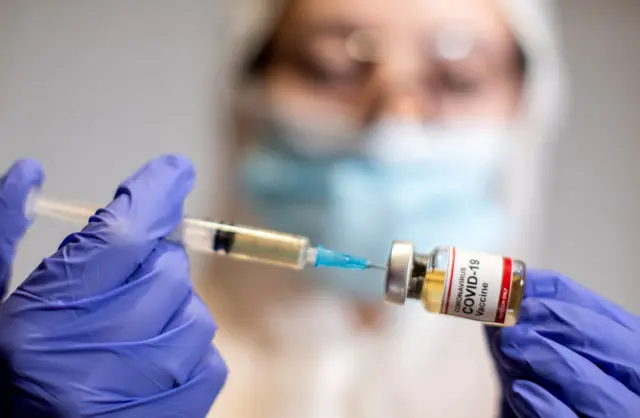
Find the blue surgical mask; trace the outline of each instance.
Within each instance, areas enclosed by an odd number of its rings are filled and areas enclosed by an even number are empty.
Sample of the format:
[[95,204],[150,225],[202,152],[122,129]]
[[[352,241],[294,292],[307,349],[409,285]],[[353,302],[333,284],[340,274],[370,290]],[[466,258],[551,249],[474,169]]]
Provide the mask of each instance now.
[[[363,150],[352,155],[309,157],[295,150],[288,138],[277,137],[267,138],[247,153],[241,167],[241,186],[245,202],[266,226],[273,229],[308,236],[312,243],[368,258],[375,263],[384,264],[393,239],[413,242],[419,251],[428,251],[439,245],[456,245],[483,251],[499,251],[505,220],[496,189],[504,156],[504,130],[497,127],[469,125],[435,127],[415,124],[385,122],[372,127],[362,139]],[[322,285],[348,296],[361,299],[378,299],[383,297],[383,275],[378,271],[319,270],[312,276]]]

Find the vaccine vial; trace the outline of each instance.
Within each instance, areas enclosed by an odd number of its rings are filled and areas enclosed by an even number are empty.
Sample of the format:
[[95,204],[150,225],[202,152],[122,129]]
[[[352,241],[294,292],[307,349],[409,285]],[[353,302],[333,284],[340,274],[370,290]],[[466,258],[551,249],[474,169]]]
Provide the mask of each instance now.
[[394,241],[388,258],[385,285],[385,299],[389,302],[402,305],[408,299],[419,300],[428,312],[456,316],[498,326],[509,326],[514,324],[518,318],[526,274],[526,266],[522,261],[492,254],[468,251],[454,247],[439,247],[428,253],[416,253],[413,244],[400,241]]

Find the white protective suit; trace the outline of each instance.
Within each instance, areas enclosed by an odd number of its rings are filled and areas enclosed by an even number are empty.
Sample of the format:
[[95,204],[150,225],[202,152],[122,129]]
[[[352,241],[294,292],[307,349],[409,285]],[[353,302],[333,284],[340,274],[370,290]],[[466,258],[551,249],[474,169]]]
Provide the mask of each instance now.
[[[277,354],[264,352],[259,346],[250,346],[222,328],[214,341],[229,365],[230,373],[227,384],[209,415],[218,418],[360,418],[497,417],[500,391],[494,365],[480,324],[427,314],[417,302],[393,309],[395,320],[383,333],[369,334],[354,330],[346,319],[346,303],[322,294],[273,313],[267,322],[273,333],[279,334],[285,345],[288,337],[296,346]],[[540,214],[546,143],[555,133],[563,106],[561,67],[553,17],[553,2],[542,0],[502,0],[514,32],[527,57],[528,69],[523,116],[520,125],[522,132],[514,141],[506,185],[506,204],[513,222],[509,229],[513,235],[505,245],[504,253],[535,264]],[[233,61],[232,72],[238,70],[240,64],[268,35],[279,9],[275,0],[247,0],[246,4],[236,3],[241,18],[232,23]],[[314,326],[300,327],[300,318],[308,324],[312,319]]]

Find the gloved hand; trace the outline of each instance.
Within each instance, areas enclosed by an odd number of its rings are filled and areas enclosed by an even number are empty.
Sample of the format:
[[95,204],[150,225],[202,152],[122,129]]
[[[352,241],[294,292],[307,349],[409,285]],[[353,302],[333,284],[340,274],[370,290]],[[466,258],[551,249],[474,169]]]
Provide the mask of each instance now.
[[0,401],[0,417],[204,417],[226,378],[226,366],[211,344],[214,332],[214,324],[205,306],[192,290],[187,256],[182,248],[163,239],[180,223],[184,199],[194,183],[193,167],[181,157],[167,156],[150,162],[120,185],[112,202],[104,209],[97,211],[83,230],[66,238],[57,251],[40,265],[0,308],[0,357],[12,373]]
[[493,338],[493,350],[506,383],[505,395],[515,415],[521,418],[540,417],[568,418],[572,417],[613,417],[617,418],[640,417],[640,319],[567,278],[552,272],[532,270],[528,272],[519,321],[515,326],[499,330]]

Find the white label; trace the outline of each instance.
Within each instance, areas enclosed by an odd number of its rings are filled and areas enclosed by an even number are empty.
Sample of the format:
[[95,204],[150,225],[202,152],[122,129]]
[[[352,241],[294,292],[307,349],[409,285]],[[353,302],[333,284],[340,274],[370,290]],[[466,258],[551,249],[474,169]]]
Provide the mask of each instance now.
[[451,246],[443,296],[442,313],[479,321],[487,322],[504,323],[511,288],[512,276],[512,259],[484,253],[461,251]]

